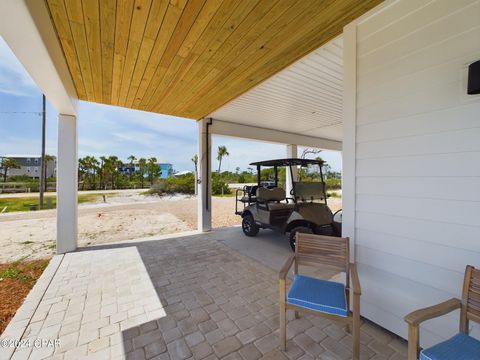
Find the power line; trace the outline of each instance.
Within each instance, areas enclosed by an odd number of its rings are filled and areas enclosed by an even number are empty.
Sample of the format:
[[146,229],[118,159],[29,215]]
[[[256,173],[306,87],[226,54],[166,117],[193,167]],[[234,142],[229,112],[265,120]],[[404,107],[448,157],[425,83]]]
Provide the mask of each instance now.
[[40,116],[41,114],[42,116],[42,112],[0,112],[0,114],[35,114]]

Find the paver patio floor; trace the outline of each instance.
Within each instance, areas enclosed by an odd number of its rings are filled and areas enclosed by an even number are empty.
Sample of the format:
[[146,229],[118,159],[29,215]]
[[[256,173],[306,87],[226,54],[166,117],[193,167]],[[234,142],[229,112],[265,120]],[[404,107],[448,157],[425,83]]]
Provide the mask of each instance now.
[[[41,299],[32,316],[23,320],[21,314],[13,321],[26,327],[22,339],[59,339],[60,346],[26,347],[17,349],[11,358],[45,358],[72,359],[76,358],[121,359],[260,359],[351,359],[351,337],[341,326],[322,318],[303,314],[296,321],[290,313],[287,329],[287,352],[278,351],[278,276],[277,272],[215,240],[214,232],[152,241],[131,242],[90,248],[63,256]],[[406,359],[406,346],[404,342],[366,321],[362,326],[362,359]],[[14,334],[17,327],[14,323],[2,336]]]

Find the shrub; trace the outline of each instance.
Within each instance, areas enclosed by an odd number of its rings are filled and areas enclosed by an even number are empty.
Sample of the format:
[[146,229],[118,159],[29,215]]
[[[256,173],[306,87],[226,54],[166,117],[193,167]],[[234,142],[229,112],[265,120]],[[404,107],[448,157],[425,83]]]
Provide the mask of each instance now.
[[[181,193],[179,194],[194,194],[195,190],[195,180],[193,174],[187,174],[182,176],[176,177],[170,177],[166,179],[157,181],[151,188],[148,192],[150,194],[157,194],[159,195]],[[212,181],[212,195],[230,194],[231,191],[227,184],[223,180],[216,176],[213,176]]]
[[224,181],[217,177],[213,177],[212,182],[212,193],[213,195],[217,195],[230,194],[231,192],[230,188],[228,186]]
[[195,191],[195,182],[193,174],[187,174],[182,176],[176,177],[170,177],[166,179],[160,180],[155,183],[149,191],[150,194],[156,194],[160,195],[169,194],[179,193],[184,194],[193,194]]
[[341,189],[341,179],[329,178],[327,179],[325,179],[326,189],[329,190],[337,190]]
[[[31,176],[25,175],[11,175],[13,176],[8,176],[8,181],[11,182],[32,182],[34,181]],[[37,179],[36,181],[38,181]]]

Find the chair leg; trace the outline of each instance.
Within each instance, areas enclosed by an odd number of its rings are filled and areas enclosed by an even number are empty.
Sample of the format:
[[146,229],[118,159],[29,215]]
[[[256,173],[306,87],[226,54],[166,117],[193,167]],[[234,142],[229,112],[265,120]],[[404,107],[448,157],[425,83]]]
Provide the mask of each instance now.
[[418,326],[409,325],[408,330],[408,360],[416,360],[418,359],[419,339],[419,330]]
[[350,334],[352,334],[352,324],[348,323],[346,326],[346,332]]
[[280,318],[280,346],[281,350],[285,351],[286,349],[286,288],[285,279],[281,279],[279,283],[279,296]]
[[353,316],[352,328],[353,352],[353,359],[355,360],[359,360],[360,358],[360,304],[360,300],[359,296],[354,295]]
[[285,303],[280,302],[280,307],[280,344],[281,350],[285,351],[286,349],[286,312]]
[[354,319],[352,335],[353,341],[353,359],[355,360],[359,360],[360,358],[360,319]]

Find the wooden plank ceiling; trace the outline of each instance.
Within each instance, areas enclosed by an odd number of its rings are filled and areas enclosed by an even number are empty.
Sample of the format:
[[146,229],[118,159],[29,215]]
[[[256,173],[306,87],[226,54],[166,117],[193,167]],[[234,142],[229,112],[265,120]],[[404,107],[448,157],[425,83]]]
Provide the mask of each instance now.
[[211,113],[341,33],[344,26],[381,2],[382,0],[133,0],[46,0],[79,98],[83,100],[196,119]]

